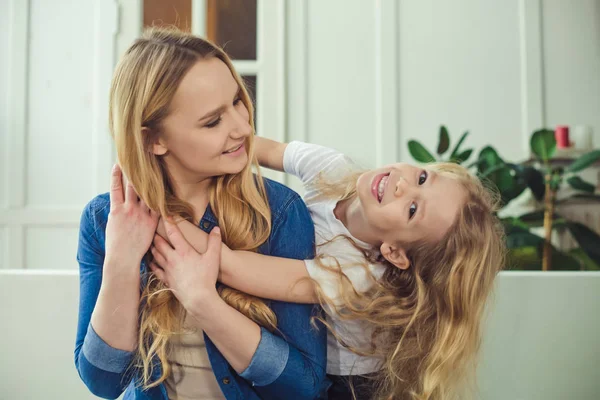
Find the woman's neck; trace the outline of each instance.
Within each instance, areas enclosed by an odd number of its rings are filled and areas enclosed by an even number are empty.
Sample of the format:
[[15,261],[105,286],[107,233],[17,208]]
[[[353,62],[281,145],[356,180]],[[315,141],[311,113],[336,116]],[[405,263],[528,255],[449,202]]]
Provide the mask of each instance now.
[[347,199],[339,201],[334,209],[334,214],[339,221],[345,226],[353,237],[363,242],[376,246],[380,244],[368,229],[369,225],[360,205],[360,201],[357,195],[354,195]]
[[180,199],[190,204],[194,211],[194,219],[196,223],[201,219],[209,203],[210,197],[209,189],[213,178],[207,178],[196,181],[190,180],[185,181],[174,179],[174,185],[175,195]]

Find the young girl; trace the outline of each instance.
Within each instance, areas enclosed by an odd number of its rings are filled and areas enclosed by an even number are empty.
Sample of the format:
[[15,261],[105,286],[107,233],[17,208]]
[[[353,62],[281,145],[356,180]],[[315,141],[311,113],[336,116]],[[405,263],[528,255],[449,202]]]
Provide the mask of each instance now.
[[[472,374],[480,339],[480,319],[495,276],[503,266],[504,256],[502,229],[494,215],[495,201],[477,178],[470,175],[464,168],[454,164],[436,164],[424,169],[404,164],[395,164],[375,170],[360,173],[344,155],[325,147],[297,142],[283,144],[257,138],[259,164],[295,175],[301,179],[307,190],[305,199],[315,225],[318,258],[302,261],[270,257],[248,252],[232,251],[223,246],[220,276],[221,281],[244,292],[267,298],[305,303],[321,303],[325,307],[330,333],[328,343],[327,370],[335,384],[343,377],[377,373],[377,386],[361,394],[358,398],[402,399],[458,398],[463,385]],[[152,251],[156,263],[152,267],[159,278],[168,281],[171,247],[157,234]],[[196,228],[184,222],[177,224],[185,236],[200,253],[206,251],[206,236]],[[175,226],[167,222],[167,235],[170,240],[179,234]],[[335,398],[338,389],[334,383],[329,398]]]

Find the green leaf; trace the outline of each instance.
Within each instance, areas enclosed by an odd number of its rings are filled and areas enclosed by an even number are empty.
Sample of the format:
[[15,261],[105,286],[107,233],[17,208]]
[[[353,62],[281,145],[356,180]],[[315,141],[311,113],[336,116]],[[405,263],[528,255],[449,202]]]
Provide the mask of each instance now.
[[506,235],[506,244],[508,249],[514,249],[523,247],[534,246],[539,246],[544,240],[539,236],[526,231],[517,231]]
[[482,177],[486,178],[494,174],[503,169],[505,169],[507,168],[506,164],[503,163],[492,166],[481,174]]
[[549,160],[554,154],[556,150],[556,141],[553,130],[542,129],[535,132],[533,134],[530,141],[531,150],[538,158],[545,162]]
[[585,169],[600,159],[600,150],[596,150],[585,154],[581,156],[568,166],[566,169],[567,172],[578,172]]
[[[515,248],[509,250],[507,260],[509,268],[515,270],[541,270],[542,265],[543,245],[543,241],[535,246],[527,246]],[[551,254],[552,262],[552,270],[564,271],[567,270],[580,270],[582,266],[582,262],[577,257],[560,251],[553,247],[552,248]]]
[[478,157],[481,162],[478,165],[478,172],[482,173],[499,164],[504,164],[504,162],[497,152],[494,148],[490,146],[485,146],[480,152]]
[[580,248],[571,249],[568,253],[571,256],[579,260],[583,266],[583,270],[594,271],[600,271],[600,265],[593,260]]
[[[551,256],[552,260],[551,270],[560,271],[567,271],[582,270],[582,262],[578,259],[573,257],[568,254],[561,251],[552,246]],[[543,245],[539,250],[541,258],[543,252]]]
[[467,130],[461,137],[454,148],[451,154],[450,158],[451,160],[456,158],[457,157],[459,153],[460,147],[466,138],[469,134],[469,133]]
[[521,247],[509,250],[507,257],[507,269],[512,270],[542,270],[542,262],[537,246],[529,246],[527,247]]
[[502,203],[506,204],[521,194],[526,189],[526,185],[523,180],[517,179],[518,175],[514,168],[504,162],[495,149],[488,145],[480,151],[479,156],[480,163],[478,165],[478,171],[481,179],[487,179],[497,187],[502,199]]
[[[530,212],[522,215],[517,218],[528,227],[542,227],[544,223],[544,210],[538,210],[536,211]],[[565,227],[566,221],[563,217],[556,213],[554,213],[553,218],[553,229],[556,229]]]
[[540,171],[532,167],[524,167],[521,173],[526,185],[530,188],[536,200],[540,201],[544,198],[545,190],[544,176]]
[[421,163],[427,163],[435,161],[435,159],[431,153],[427,150],[418,142],[414,140],[409,140],[408,145],[409,151],[412,157],[417,161]]
[[473,153],[473,149],[467,149],[456,156],[450,160],[459,164],[461,164],[467,160],[468,160],[472,153]]
[[582,179],[578,176],[572,176],[567,179],[568,184],[572,187],[572,188],[592,194],[595,192],[595,186],[592,184]]
[[497,186],[501,196],[502,203],[506,204],[521,194],[525,190],[526,186],[525,184],[520,182],[516,179],[514,170],[510,166],[506,165],[504,167],[490,176],[490,180]]
[[529,227],[526,223],[522,221],[517,217],[506,217],[501,219],[506,235],[518,232],[529,232]]
[[535,211],[524,214],[520,216],[519,217],[520,220],[525,223],[530,227],[541,226],[543,225],[544,217],[544,210],[537,210],[539,211]]
[[442,125],[440,128],[439,135],[439,140],[437,150],[437,154],[440,155],[444,154],[448,149],[450,145],[450,140],[448,132],[446,127]]
[[600,264],[600,236],[595,232],[583,224],[576,222],[568,222],[567,226],[570,232],[584,252],[596,263]]

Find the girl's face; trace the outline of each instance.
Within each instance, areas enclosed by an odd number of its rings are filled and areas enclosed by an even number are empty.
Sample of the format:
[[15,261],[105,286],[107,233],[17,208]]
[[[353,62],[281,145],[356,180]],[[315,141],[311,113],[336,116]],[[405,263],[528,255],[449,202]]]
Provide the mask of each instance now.
[[458,181],[433,171],[402,163],[397,163],[361,174],[357,183],[357,193],[362,211],[369,226],[367,228],[372,236],[382,243],[396,248],[399,242],[406,245],[422,240],[440,240],[453,223],[466,198],[465,190]]
[[210,177],[239,173],[248,163],[247,145],[252,132],[249,120],[249,112],[239,97],[240,89],[226,64],[216,57],[198,61],[186,74],[177,89],[170,106],[169,114],[163,121],[158,141],[154,145],[153,150],[155,154],[163,156],[170,174],[180,183],[194,183]]

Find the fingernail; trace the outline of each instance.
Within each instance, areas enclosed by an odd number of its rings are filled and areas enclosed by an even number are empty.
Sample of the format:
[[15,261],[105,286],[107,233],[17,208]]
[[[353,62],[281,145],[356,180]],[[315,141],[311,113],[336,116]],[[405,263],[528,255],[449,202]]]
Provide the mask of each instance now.
[[116,171],[118,167],[118,164],[114,164],[112,168],[114,172],[115,171]]
[[215,226],[211,232],[212,233],[216,234],[214,235],[219,235],[220,233],[220,228],[216,226],[216,228]]

